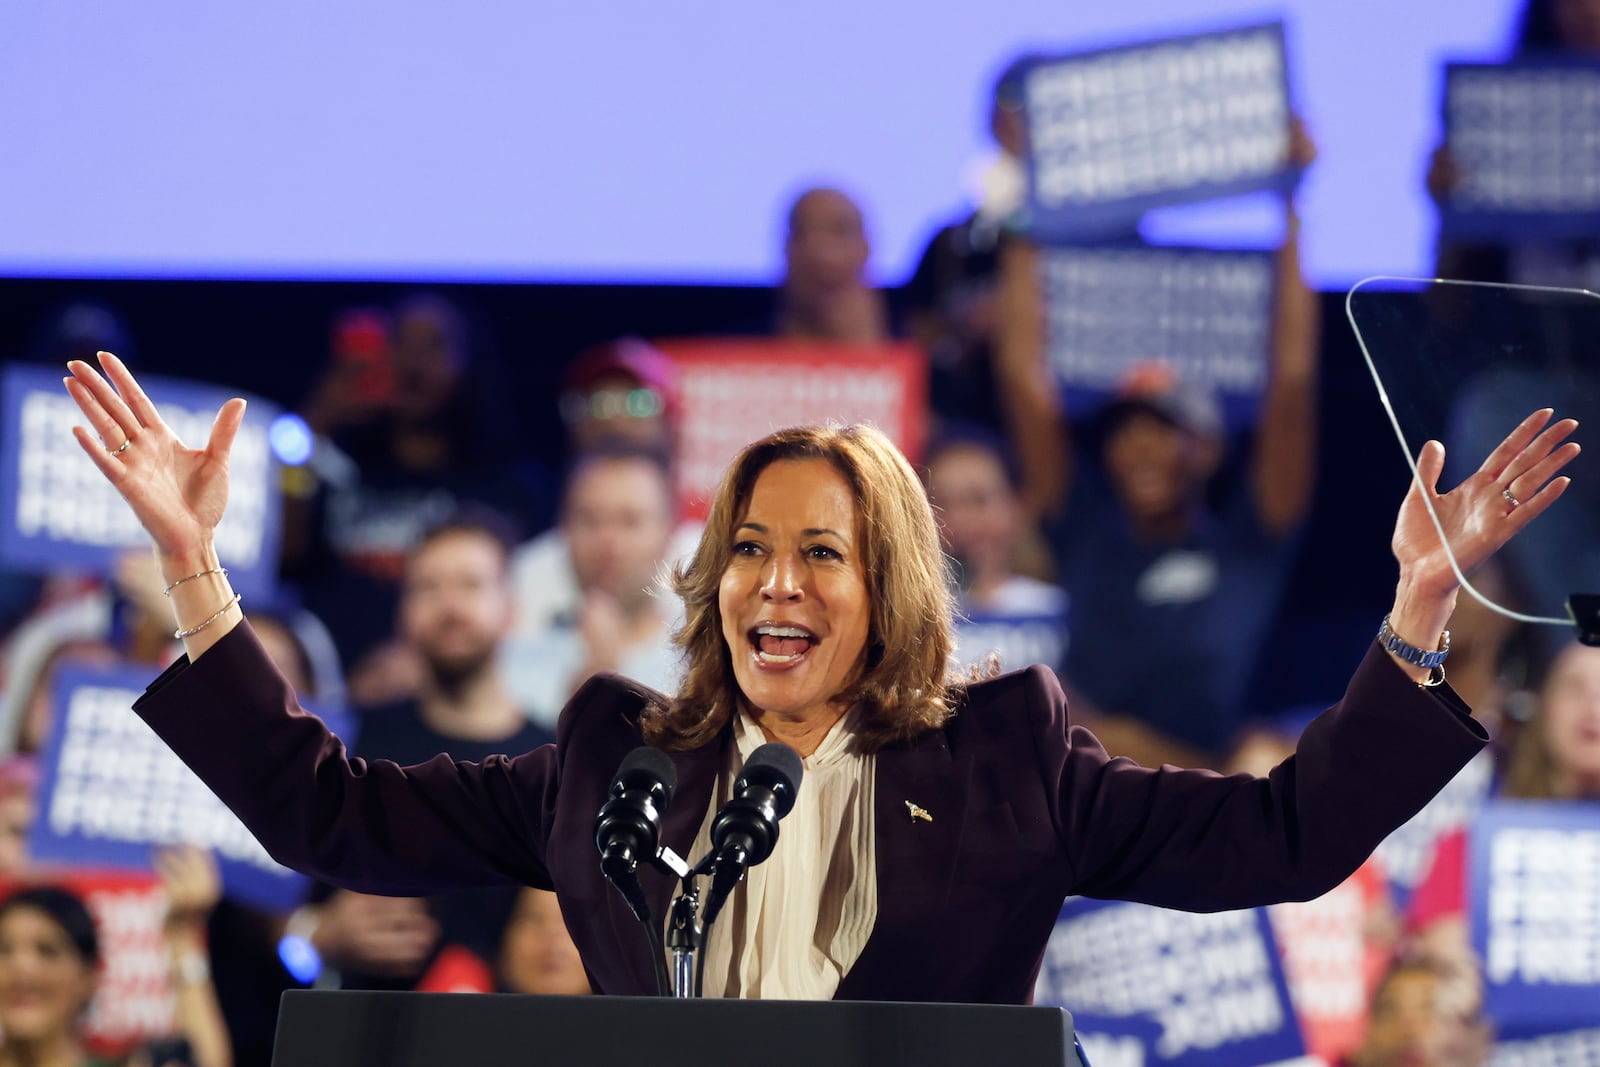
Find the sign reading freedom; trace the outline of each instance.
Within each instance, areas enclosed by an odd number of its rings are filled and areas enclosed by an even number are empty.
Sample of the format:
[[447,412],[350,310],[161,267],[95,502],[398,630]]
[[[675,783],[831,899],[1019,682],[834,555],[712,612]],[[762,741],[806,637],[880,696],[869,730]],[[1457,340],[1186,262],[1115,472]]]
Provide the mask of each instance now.
[[1600,803],[1497,800],[1486,805],[1472,826],[1469,848],[1470,917],[1474,946],[1484,963],[1487,1013],[1504,1032],[1524,1036],[1565,1031],[1595,1024],[1600,997]]
[[[87,422],[62,386],[60,371],[47,367],[15,364],[6,368],[0,387],[0,559],[11,568],[34,571],[77,569],[110,576],[117,556],[130,549],[148,550],[149,540],[128,505],[83,452],[70,430]],[[216,547],[235,590],[248,598],[270,592],[275,583],[281,531],[280,481],[268,442],[268,428],[277,411],[266,402],[252,398],[230,455],[228,506],[216,533]],[[173,431],[190,447],[204,447],[217,411],[232,394],[214,386],[156,378],[141,382]]]
[[1048,363],[1064,391],[1068,413],[1075,418],[1087,417],[1116,394],[1120,382],[1136,366],[1153,362],[1165,363],[1182,382],[1207,389],[1217,399],[1227,422],[1236,429],[1251,424],[1268,379],[1275,279],[1275,253],[1139,246],[1050,247],[1041,251],[1039,265],[1045,308]]
[[990,655],[997,656],[1002,671],[1016,670],[1038,663],[1057,671],[1064,661],[1069,638],[1067,608],[1063,605],[1062,610],[1050,613],[976,613],[958,617],[955,622],[956,655],[962,664],[982,664]]
[[1445,74],[1445,127],[1450,156],[1459,173],[1458,183],[1441,207],[1441,228],[1455,238],[1560,240],[1600,234],[1600,86],[1600,64],[1592,60],[1564,59],[1500,64],[1449,64]]
[[777,429],[801,425],[869,423],[886,433],[909,459],[917,460],[926,435],[927,359],[916,346],[906,343],[860,345],[761,339],[683,339],[657,343],[678,365],[681,410],[678,469],[679,506],[685,518],[704,518],[720,478],[741,448]]
[[1273,23],[1041,59],[1023,71],[1024,99],[1030,142],[1030,196],[1023,228],[1039,242],[1095,240],[1132,233],[1141,215],[1150,209],[1270,189],[1288,189],[1298,177],[1289,165],[1290,116],[1283,23]]
[[1209,1067],[1293,1062],[1305,1052],[1266,912],[1262,909],[1205,914],[1183,913],[1140,904],[1068,898],[1048,944],[1035,993],[1035,1003],[1070,1009],[1093,1063],[1141,1063]]
[[[304,877],[276,863],[237,818],[131,709],[151,679],[147,667],[92,668],[65,663],[54,679],[54,718],[42,755],[37,817],[29,840],[30,854],[37,861],[150,870],[153,846],[184,843],[215,851],[227,895],[270,911],[288,911],[299,903],[308,883]],[[329,728],[348,741],[348,724],[330,719]],[[226,733],[226,707],[217,709],[219,730]]]

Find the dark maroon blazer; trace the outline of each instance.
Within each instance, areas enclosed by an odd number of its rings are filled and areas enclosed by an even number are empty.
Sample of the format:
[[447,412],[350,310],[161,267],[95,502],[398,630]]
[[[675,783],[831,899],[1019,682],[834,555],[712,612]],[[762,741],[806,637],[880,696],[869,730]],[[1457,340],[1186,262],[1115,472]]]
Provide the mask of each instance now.
[[[1317,896],[1346,879],[1384,837],[1420,809],[1483,745],[1487,737],[1449,687],[1418,688],[1374,643],[1339,703],[1307,727],[1295,755],[1263,779],[1139,765],[1108,757],[1090,732],[1069,725],[1065,698],[1052,672],[1038,666],[970,685],[948,726],[876,755],[878,915],[869,942],[836,991],[839,999],[1027,1003],[1059,907],[1069,894],[1130,900],[1192,911],[1233,909]],[[601,675],[585,684],[562,714],[556,745],[472,765],[440,757],[413,767],[350,758],[317,718],[303,712],[247,625],[240,625],[193,664],[182,659],[155,681],[134,707],[245,823],[279,862],[336,885],[372,893],[416,895],[507,881],[552,889],[598,993],[644,995],[655,988],[643,932],[599,871],[592,824],[619,762],[640,741],[639,711],[659,694],[622,678]],[[662,842],[685,855],[705,815],[731,736],[726,730],[715,744],[672,755],[680,779]],[[673,881],[652,871],[642,877],[657,920],[665,916]],[[911,818],[907,801],[926,809],[932,820]]]

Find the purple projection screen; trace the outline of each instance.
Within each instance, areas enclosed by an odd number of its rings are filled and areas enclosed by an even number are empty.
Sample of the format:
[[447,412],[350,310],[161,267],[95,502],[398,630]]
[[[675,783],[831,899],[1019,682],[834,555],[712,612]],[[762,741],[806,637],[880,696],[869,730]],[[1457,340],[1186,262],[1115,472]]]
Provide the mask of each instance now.
[[[869,214],[876,279],[890,285],[905,278],[935,224],[959,211],[986,142],[987,87],[1006,57],[1021,50],[1062,51],[1285,18],[1292,93],[1322,152],[1302,194],[1308,274],[1324,286],[1375,273],[1417,274],[1427,267],[1433,220],[1421,183],[1439,119],[1439,65],[1445,58],[1500,58],[1515,15],[1513,0],[1427,0],[1385,4],[1287,0],[1276,7],[1186,0],[1130,0],[1110,6],[1015,0],[869,4],[839,0],[783,5],[686,0],[675,4],[558,5],[469,0],[460,3],[223,5],[171,0],[134,5],[77,5],[18,0],[0,12],[0,275],[199,276],[429,279],[762,282],[777,271],[782,205],[802,185],[834,182],[857,194]],[[1276,213],[1260,202],[1161,218],[1151,235],[1162,240],[1252,244],[1271,239]]]

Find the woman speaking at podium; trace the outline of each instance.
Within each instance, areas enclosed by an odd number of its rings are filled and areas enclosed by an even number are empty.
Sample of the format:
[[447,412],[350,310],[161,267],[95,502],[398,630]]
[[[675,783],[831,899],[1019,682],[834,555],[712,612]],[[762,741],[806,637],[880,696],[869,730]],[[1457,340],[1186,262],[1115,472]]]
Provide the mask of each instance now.
[[[1041,666],[978,681],[950,677],[950,605],[934,517],[914,471],[880,432],[865,428],[783,430],[743,450],[714,498],[702,544],[675,582],[686,606],[684,687],[669,697],[612,675],[590,680],[562,713],[556,745],[468,765],[442,756],[416,767],[355,759],[298,702],[243,620],[212,543],[227,498],[227,460],[245,402],[228,401],[203,449],[184,447],[119,360],[102,356],[106,377],[77,361],[65,383],[93,430],[74,430],[84,450],[127,501],[153,539],[187,654],[152,684],[135,709],[284,864],[353,891],[417,895],[500,882],[552,888],[598,993],[651,994],[656,969],[625,905],[601,877],[593,821],[620,760],[642,742],[669,752],[680,779],[661,842],[692,859],[744,758],[765,741],[785,741],[805,759],[806,779],[771,858],[736,888],[705,946],[706,993],[729,997],[1026,1003],[1063,898],[1073,893],[1204,912],[1315,897],[1339,883],[1477,753],[1487,738],[1434,664],[1458,585],[1422,495],[1431,497],[1464,571],[1485,559],[1563,493],[1575,422],[1530,415],[1460,487],[1438,494],[1443,447],[1428,444],[1392,537],[1401,575],[1392,609],[1340,701],[1307,728],[1294,755],[1262,779],[1109,759],[1092,734],[1072,726],[1056,677]],[[655,916],[664,916],[675,880],[652,872],[642,879]],[[1275,659],[1288,672],[1314,650],[1283,647]]]

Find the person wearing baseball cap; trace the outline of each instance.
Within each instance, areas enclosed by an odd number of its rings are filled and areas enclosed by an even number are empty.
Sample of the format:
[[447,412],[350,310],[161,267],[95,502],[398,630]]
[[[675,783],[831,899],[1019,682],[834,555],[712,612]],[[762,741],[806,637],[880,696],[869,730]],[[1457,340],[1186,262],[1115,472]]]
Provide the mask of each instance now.
[[1267,379],[1248,453],[1228,460],[1224,424],[1216,397],[1198,381],[1182,379],[1170,365],[1154,360],[1131,368],[1106,407],[1084,425],[1069,428],[1057,385],[1046,365],[1034,248],[1019,240],[1003,250],[997,370],[1011,432],[1024,472],[1028,501],[1045,526],[1074,613],[1062,680],[1076,691],[1075,715],[1095,708],[1095,730],[1111,750],[1146,763],[1216,767],[1247,719],[1246,691],[1287,581],[1296,538],[1312,502],[1315,470],[1318,307],[1300,274],[1291,208],[1289,234],[1279,255],[1277,294]]

